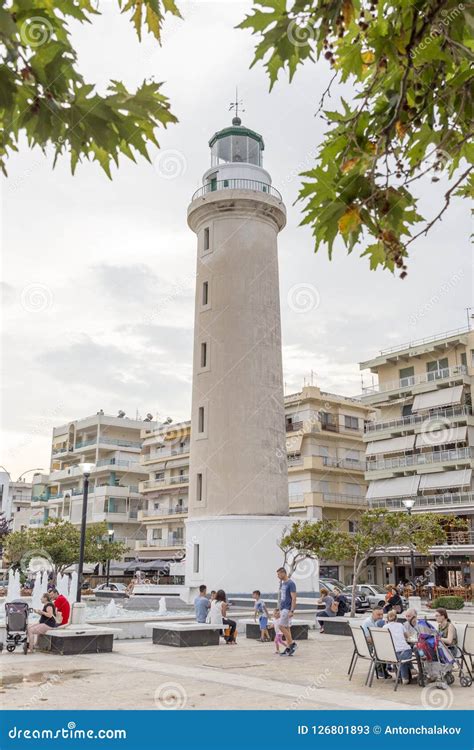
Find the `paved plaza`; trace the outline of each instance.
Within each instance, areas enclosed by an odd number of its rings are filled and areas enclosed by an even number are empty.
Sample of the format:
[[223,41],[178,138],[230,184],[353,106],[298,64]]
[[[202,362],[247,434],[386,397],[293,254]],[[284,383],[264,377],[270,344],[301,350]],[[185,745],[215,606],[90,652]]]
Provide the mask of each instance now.
[[465,709],[472,706],[472,688],[461,688],[458,680],[445,692],[430,685],[424,689],[416,685],[402,686],[394,693],[392,681],[375,681],[371,689],[364,687],[368,664],[359,660],[352,682],[348,682],[347,671],[352,652],[352,641],[349,637],[328,635],[312,630],[307,641],[301,641],[296,655],[291,658],[274,656],[272,644],[266,644],[240,637],[238,645],[180,649],[153,645],[149,639],[114,642],[114,653],[65,657],[41,653],[25,656],[20,652],[1,655],[2,671],[1,702],[3,708],[38,709],[245,709],[400,709],[436,708]]

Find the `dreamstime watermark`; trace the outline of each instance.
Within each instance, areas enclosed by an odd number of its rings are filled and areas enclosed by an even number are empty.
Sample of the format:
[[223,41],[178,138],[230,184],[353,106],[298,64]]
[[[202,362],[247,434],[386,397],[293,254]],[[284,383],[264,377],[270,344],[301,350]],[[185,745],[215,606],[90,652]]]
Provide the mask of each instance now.
[[409,321],[412,326],[414,326],[427,315],[431,312],[434,307],[452,290],[457,286],[464,276],[464,270],[460,267],[448,280],[442,283],[438,289],[425,304],[422,305],[415,313],[410,316]]
[[464,12],[465,6],[462,2],[452,10],[442,9],[440,14],[441,18],[437,19],[430,28],[428,33],[425,37],[410,53],[412,58],[416,58],[417,55],[428,47],[431,43],[448,29],[450,25],[458,16]]
[[196,274],[191,274],[183,278],[179,283],[175,284],[171,292],[170,292],[160,300],[158,304],[153,308],[152,312],[145,317],[144,324],[152,324],[160,314],[164,312],[169,306],[172,303],[192,288],[196,279]]
[[299,314],[303,314],[308,313],[318,308],[320,304],[320,294],[316,287],[309,283],[305,282],[293,285],[289,290],[287,294],[287,301],[291,310]]
[[53,33],[53,24],[46,18],[38,16],[34,16],[25,20],[22,24],[20,30],[20,36],[23,44],[30,47],[35,48],[41,46],[49,41]]
[[428,418],[422,423],[421,430],[417,438],[421,439],[423,447],[433,446],[437,446],[453,442],[456,436],[456,429],[450,421],[446,418],[433,416]]
[[315,39],[316,33],[314,27],[310,21],[302,18],[298,19],[292,19],[289,23],[287,29],[287,37],[291,44],[296,47],[304,47],[310,45]]
[[20,561],[20,569],[25,576],[29,577],[45,571],[48,573],[54,571],[54,564],[52,558],[46,550],[39,548],[34,548],[24,553]]
[[[436,710],[445,710],[451,708],[454,700],[454,695],[452,689],[444,683],[438,683],[426,686],[421,693],[421,704],[425,709]],[[440,689],[439,685],[443,684],[443,689]]]
[[23,706],[24,709],[36,706],[39,702],[47,700],[50,692],[53,688],[58,686],[61,682],[63,670],[59,668],[58,672],[45,676],[45,682],[41,684],[30,700]]
[[327,667],[322,673],[318,675],[314,681],[296,698],[290,706],[291,710],[299,707],[302,702],[310,700],[314,697],[313,694],[316,691],[322,688],[331,674],[331,670]]
[[21,305],[25,311],[34,313],[39,312],[44,312],[52,306],[53,302],[53,295],[51,289],[45,285],[34,282],[23,288],[20,297]]
[[183,153],[174,149],[170,149],[166,150],[160,151],[154,160],[154,166],[160,177],[169,180],[179,178],[185,174],[187,169],[187,161]]
[[157,708],[161,710],[175,710],[184,709],[187,703],[188,696],[184,687],[179,683],[167,682],[161,684],[156,690],[154,696],[154,701]]

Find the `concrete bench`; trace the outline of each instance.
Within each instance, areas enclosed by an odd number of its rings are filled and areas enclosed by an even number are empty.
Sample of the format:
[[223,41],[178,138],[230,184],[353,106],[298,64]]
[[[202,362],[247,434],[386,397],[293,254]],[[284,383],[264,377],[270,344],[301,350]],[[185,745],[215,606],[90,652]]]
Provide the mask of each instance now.
[[117,629],[113,628],[103,628],[93,627],[86,625],[66,626],[62,628],[50,629],[47,633],[38,635],[37,646],[38,650],[62,655],[75,655],[89,653],[108,653],[113,651],[113,641],[114,633],[121,632]]
[[[324,632],[328,634],[351,636],[350,623],[356,621],[344,616],[336,616],[334,617],[330,617],[320,618],[324,625]],[[356,622],[362,623],[365,618],[361,619]],[[318,614],[316,614],[316,620],[318,620]]]
[[[307,621],[295,618],[290,619],[291,627],[291,633],[294,640],[308,640],[308,631],[310,623]],[[256,622],[252,619],[244,619],[239,620],[239,624],[246,626],[246,638],[253,639],[260,639],[260,629],[258,621]],[[270,621],[269,626],[269,633],[272,638],[273,632],[273,628]]]
[[145,624],[145,630],[152,630],[152,641],[154,644],[178,647],[212,646],[219,645],[220,632],[226,626],[204,623],[190,622],[186,623],[178,622],[170,622],[158,623],[154,622]]

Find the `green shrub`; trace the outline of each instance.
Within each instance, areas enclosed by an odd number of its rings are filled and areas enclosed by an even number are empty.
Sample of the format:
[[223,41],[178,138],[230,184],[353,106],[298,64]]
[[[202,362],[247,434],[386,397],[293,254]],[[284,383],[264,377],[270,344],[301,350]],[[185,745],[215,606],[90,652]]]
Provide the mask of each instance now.
[[432,608],[436,609],[441,607],[450,610],[458,610],[464,608],[464,601],[462,597],[458,596],[438,596],[432,603]]

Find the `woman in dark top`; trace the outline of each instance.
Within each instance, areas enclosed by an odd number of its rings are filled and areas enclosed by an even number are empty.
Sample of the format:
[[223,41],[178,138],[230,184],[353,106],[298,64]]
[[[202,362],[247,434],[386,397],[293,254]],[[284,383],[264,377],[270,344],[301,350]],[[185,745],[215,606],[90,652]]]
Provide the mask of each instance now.
[[391,585],[387,585],[386,603],[383,609],[384,615],[393,609],[398,613],[401,613],[403,610],[403,601],[400,595],[395,587]]
[[40,617],[39,622],[28,626],[28,638],[29,650],[33,651],[36,644],[37,635],[46,633],[51,628],[57,627],[56,614],[56,609],[48,594],[43,594],[41,601],[43,606],[41,610],[34,610]]

